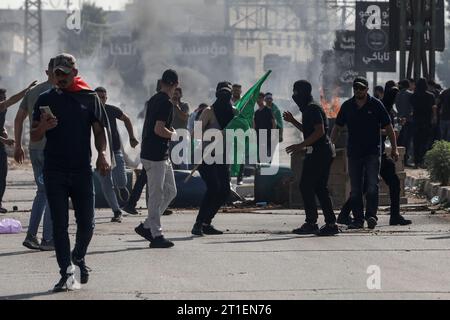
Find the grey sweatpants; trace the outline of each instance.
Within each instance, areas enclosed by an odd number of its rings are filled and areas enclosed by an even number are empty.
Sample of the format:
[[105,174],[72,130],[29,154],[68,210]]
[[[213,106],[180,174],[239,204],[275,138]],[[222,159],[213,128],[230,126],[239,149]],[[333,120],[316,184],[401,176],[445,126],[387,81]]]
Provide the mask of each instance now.
[[156,162],[143,159],[141,159],[147,174],[148,192],[148,217],[144,223],[144,227],[150,230],[153,237],[162,236],[161,216],[165,211],[176,196],[177,195],[177,191],[173,169],[170,160]]

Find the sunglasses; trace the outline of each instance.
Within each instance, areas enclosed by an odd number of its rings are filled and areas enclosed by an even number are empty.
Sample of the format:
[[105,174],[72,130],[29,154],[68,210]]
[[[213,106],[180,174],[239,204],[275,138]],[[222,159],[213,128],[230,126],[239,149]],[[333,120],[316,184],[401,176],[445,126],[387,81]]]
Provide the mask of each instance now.
[[353,89],[356,91],[364,91],[368,88],[362,86],[356,85],[358,86],[353,86]]
[[62,71],[58,69],[59,70],[55,70],[54,73],[55,75],[59,77],[62,76],[66,76],[69,74],[62,72],[64,71]]

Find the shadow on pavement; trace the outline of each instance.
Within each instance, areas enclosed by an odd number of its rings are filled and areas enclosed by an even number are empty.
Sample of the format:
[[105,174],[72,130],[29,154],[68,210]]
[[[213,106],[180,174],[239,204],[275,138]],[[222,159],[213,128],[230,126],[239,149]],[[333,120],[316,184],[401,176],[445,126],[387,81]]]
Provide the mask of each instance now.
[[37,297],[46,296],[55,295],[55,292],[54,294],[51,290],[49,291],[34,293],[27,293],[14,295],[8,296],[0,296],[0,300],[24,300],[33,298]]
[[88,251],[87,256],[104,254],[115,253],[131,251],[134,251],[146,250],[150,249],[146,246],[147,247],[132,248],[128,248],[116,250],[112,250],[96,251],[89,252]]
[[318,237],[313,235],[311,236],[294,236],[281,238],[275,239],[269,239],[249,240],[242,240],[228,241],[224,241],[210,242],[207,244],[219,244],[228,243],[232,244],[247,243],[255,243],[264,242],[283,241],[296,239],[303,238],[316,238]]
[[15,256],[19,255],[30,254],[37,253],[41,253],[41,251],[39,250],[28,250],[26,251],[10,252],[4,253],[0,253],[0,258],[3,257]]
[[[187,237],[177,238],[167,237],[167,239],[174,242],[181,241],[185,241],[194,240],[195,237],[194,236],[191,236]],[[144,239],[139,239],[141,240],[127,240],[124,242],[133,243],[148,242],[150,242]]]
[[450,239],[450,235],[446,236],[438,237],[426,238],[426,240],[446,240]]

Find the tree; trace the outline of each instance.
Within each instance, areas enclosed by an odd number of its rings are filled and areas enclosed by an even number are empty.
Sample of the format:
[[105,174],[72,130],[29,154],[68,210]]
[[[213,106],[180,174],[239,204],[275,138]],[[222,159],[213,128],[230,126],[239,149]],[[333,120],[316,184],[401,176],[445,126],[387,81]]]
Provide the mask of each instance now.
[[106,12],[104,12],[102,8],[95,6],[95,4],[85,3],[81,10],[81,30],[77,31],[71,30],[65,26],[59,31],[60,48],[62,51],[70,53],[78,57],[82,58],[91,56],[105,38],[107,30],[106,21]]

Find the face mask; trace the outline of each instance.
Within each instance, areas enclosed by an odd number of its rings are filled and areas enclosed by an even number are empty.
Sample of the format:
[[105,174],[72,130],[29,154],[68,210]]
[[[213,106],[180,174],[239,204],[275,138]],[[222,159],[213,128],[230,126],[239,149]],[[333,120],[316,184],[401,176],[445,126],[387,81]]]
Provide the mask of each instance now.
[[303,112],[305,108],[305,101],[303,101],[302,96],[298,95],[299,94],[295,95],[295,93],[292,97],[293,100],[297,105],[302,113],[303,113]]
[[223,102],[228,101],[230,101],[232,96],[231,92],[225,91],[219,91],[216,95],[216,96],[218,100]]

